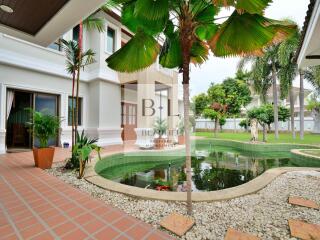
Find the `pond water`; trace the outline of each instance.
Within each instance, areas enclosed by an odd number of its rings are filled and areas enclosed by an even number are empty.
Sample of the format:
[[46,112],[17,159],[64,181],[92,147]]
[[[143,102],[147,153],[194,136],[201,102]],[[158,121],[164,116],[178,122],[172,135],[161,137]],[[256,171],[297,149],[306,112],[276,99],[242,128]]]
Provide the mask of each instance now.
[[[292,161],[290,152],[268,152],[257,154],[246,152],[237,151],[231,148],[221,147],[210,147],[210,149],[206,148],[194,150],[192,160],[192,189],[194,192],[199,191],[213,191],[237,186],[245,183],[257,177],[267,170],[271,168],[290,166],[304,166],[303,162]],[[186,191],[186,180],[185,157],[181,154],[142,155],[136,154],[130,155],[118,155],[101,160],[108,164],[104,167],[99,166],[98,174],[108,179],[124,184],[137,187],[165,191]]]

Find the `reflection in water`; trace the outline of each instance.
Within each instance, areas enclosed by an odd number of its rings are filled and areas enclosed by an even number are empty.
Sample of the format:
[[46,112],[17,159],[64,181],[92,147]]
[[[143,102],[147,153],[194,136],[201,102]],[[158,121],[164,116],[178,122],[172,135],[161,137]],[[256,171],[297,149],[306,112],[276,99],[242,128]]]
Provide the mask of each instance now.
[[[252,156],[247,156],[232,152],[217,151],[211,150],[210,154],[198,156],[192,158],[192,168],[193,174],[192,178],[193,182],[192,187],[193,191],[210,191],[228,188],[240,185],[249,181],[258,176],[268,169],[276,167],[289,166],[290,163],[288,158],[264,158]],[[160,191],[186,191],[186,178],[184,162],[184,157],[181,157],[165,163],[166,164],[160,163],[155,166],[150,166],[146,165],[144,170],[142,166],[138,171],[131,170],[130,166],[120,171],[123,173],[120,178],[114,180],[122,183],[128,185],[159,190]],[[103,171],[100,175],[104,176]]]

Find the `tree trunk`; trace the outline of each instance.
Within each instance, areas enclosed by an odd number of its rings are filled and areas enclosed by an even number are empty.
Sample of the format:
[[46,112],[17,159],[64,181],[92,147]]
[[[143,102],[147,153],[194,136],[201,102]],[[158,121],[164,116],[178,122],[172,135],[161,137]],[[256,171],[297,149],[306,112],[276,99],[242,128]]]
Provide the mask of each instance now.
[[300,139],[303,140],[304,138],[304,79],[303,72],[301,71],[299,72],[300,76],[300,88],[299,97],[300,115]]
[[265,124],[262,125],[263,129],[263,142],[267,142],[267,128]]
[[216,138],[217,138],[218,126],[219,120],[217,117],[215,120],[214,136]]
[[[71,107],[71,111],[72,117],[71,115],[72,120],[71,118],[72,124],[71,122],[72,126],[72,141],[71,145],[72,147],[71,149],[73,150],[75,142],[75,127],[74,122],[75,124],[74,117],[74,113],[75,115],[74,108],[74,99],[75,95],[74,92],[75,88],[76,72],[73,72],[72,77],[73,77],[72,82],[72,98]],[[73,153],[72,156],[73,158]]]
[[188,30],[182,34],[181,41],[182,48],[183,62],[183,90],[184,112],[184,123],[185,135],[186,157],[186,166],[187,188],[187,211],[188,215],[192,215],[193,210],[192,209],[192,198],[191,194],[192,190],[192,183],[191,160],[191,146],[189,120],[190,116],[189,111],[190,105],[189,92],[190,70],[190,50],[191,44],[188,40],[189,36],[190,36]]
[[75,138],[75,143],[77,142],[78,126],[78,122],[79,104],[79,88],[80,76],[82,57],[82,41],[83,31],[83,25],[82,20],[79,25],[79,37],[78,41],[79,53],[78,59],[79,57],[78,71],[76,87],[76,104],[75,121]]
[[291,127],[291,130],[293,139],[295,139],[296,138],[295,127],[294,110],[295,110],[294,107],[294,96],[293,87],[291,83],[289,95],[290,101],[290,105],[291,125],[290,123]]
[[278,139],[279,137],[279,132],[278,127],[279,129],[278,116],[278,99],[277,84],[276,67],[274,62],[272,65],[272,73],[273,87],[273,91],[274,113],[274,121],[275,139]]

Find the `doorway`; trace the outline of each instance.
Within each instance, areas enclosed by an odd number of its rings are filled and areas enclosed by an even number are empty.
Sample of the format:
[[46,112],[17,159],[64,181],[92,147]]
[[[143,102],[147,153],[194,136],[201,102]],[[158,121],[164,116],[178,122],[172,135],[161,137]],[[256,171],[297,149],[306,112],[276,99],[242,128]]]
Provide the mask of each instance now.
[[[43,112],[57,116],[59,115],[59,97],[56,95],[41,93],[18,90],[12,89],[7,89],[7,120],[6,145],[9,152],[13,151],[30,149],[34,146],[39,146],[39,142],[38,139],[34,138],[27,125],[31,117],[29,109],[33,109],[40,112]],[[58,142],[58,138],[53,138],[49,140],[49,146],[57,146]]]
[[121,105],[122,107],[121,112],[122,122],[121,127],[123,128],[122,135],[122,140],[125,141],[132,140],[136,140],[136,137],[135,128],[137,128],[137,104],[127,103],[122,102]]
[[8,149],[12,148],[19,149],[30,149],[32,146],[32,137],[30,132],[26,124],[30,119],[30,112],[26,109],[33,108],[33,97],[32,93],[19,91],[7,90],[7,119],[6,140],[6,144]]

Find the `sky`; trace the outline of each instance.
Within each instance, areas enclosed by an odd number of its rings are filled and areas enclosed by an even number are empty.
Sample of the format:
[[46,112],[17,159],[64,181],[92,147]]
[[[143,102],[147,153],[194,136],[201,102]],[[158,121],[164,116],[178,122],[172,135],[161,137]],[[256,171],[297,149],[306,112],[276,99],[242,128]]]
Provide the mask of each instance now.
[[[210,59],[199,67],[192,66],[191,71],[190,91],[191,96],[201,93],[206,91],[210,85],[211,82],[217,83],[222,82],[225,78],[234,76],[236,72],[237,68],[238,58],[228,58],[224,59],[211,56]],[[289,18],[295,21],[302,28],[310,0],[274,0],[272,4],[266,9],[265,15],[266,17],[280,20],[285,18]],[[297,78],[294,82],[294,86],[299,86],[299,82]],[[221,13],[222,16],[226,16],[227,12],[226,11]],[[306,83],[306,89],[311,87]]]

